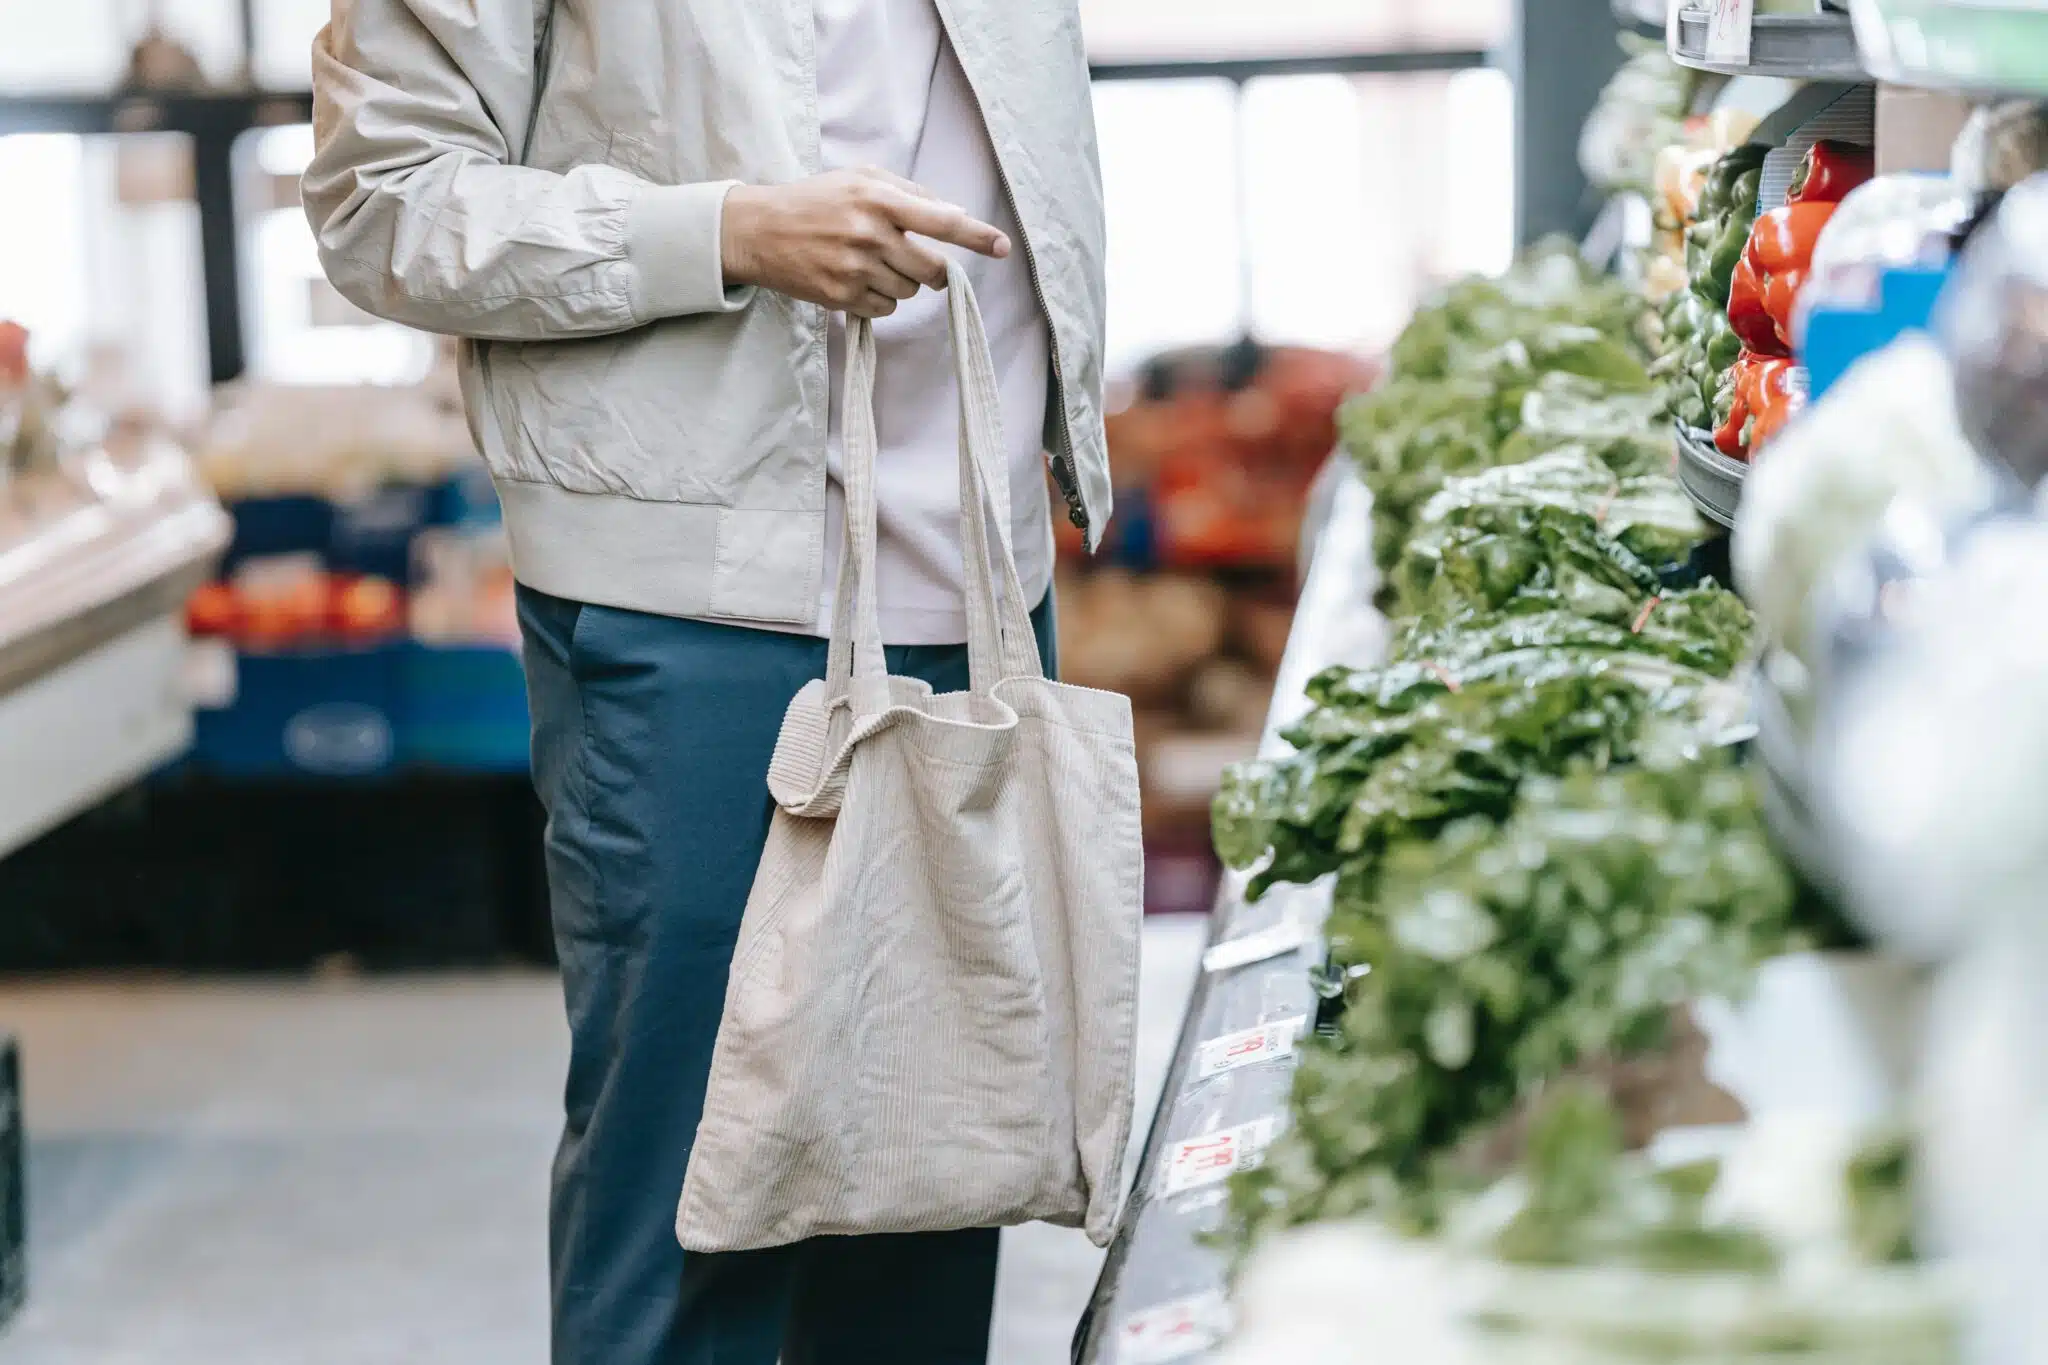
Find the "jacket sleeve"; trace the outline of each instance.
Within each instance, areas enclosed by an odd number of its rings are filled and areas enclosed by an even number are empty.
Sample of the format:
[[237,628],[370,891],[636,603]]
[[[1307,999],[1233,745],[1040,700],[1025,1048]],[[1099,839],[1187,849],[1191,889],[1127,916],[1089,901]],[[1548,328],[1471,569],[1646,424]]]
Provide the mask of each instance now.
[[537,22],[544,0],[355,0],[334,6],[334,19],[316,40],[313,54],[315,153],[303,179],[302,196],[327,276],[342,295],[374,315],[430,331],[495,340],[561,339],[623,331],[663,317],[737,310],[750,291],[725,289],[720,241],[722,207],[730,182],[660,186],[609,165],[583,165],[563,173],[517,165],[535,105]]

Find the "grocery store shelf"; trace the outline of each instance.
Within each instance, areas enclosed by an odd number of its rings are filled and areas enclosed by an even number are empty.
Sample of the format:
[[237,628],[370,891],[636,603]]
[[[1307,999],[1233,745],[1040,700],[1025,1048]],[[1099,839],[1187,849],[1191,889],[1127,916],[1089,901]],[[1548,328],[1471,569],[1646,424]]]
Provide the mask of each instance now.
[[1761,76],[1800,80],[1857,81],[1868,79],[1859,56],[1854,31],[1848,16],[1834,13],[1806,15],[1758,15],[1753,22],[1750,59],[1745,64],[1708,60],[1705,53],[1708,20],[1704,13],[1681,12],[1667,46],[1672,59],[1682,66],[1723,74]]
[[1982,95],[2006,94],[2040,96],[2048,93],[2048,69],[2040,59],[2048,50],[2048,12],[2018,7],[1952,3],[1948,0],[1856,0],[1851,11],[1863,64],[1875,78],[1892,83]]
[[220,94],[185,94],[136,92],[101,95],[0,95],[0,135],[19,133],[70,133],[83,135],[117,133],[176,132],[198,135],[241,132],[251,128],[310,122],[312,98],[309,92],[249,92]]
[[[1227,879],[1212,916],[1211,965],[1196,986],[1120,1229],[1075,1343],[1076,1365],[1112,1365],[1124,1359],[1166,1360],[1165,1341],[1184,1346],[1189,1357],[1215,1343],[1226,1327],[1224,1255],[1199,1240],[1219,1225],[1223,1190],[1219,1182],[1162,1192],[1171,1151],[1183,1144],[1263,1124],[1268,1137],[1284,1123],[1293,1074],[1293,1058],[1284,1046],[1248,1065],[1219,1069],[1208,1043],[1266,1025],[1309,1027],[1317,1010],[1308,970],[1321,951],[1317,935],[1329,904],[1328,886],[1279,886],[1255,904],[1243,901],[1241,876]],[[1369,663],[1382,652],[1384,624],[1372,608],[1369,495],[1346,466],[1311,568],[1279,678],[1262,750],[1269,753],[1287,748],[1277,734],[1306,708],[1305,685],[1316,672],[1337,663]],[[1261,942],[1269,955],[1233,967],[1215,958]]]
[[0,856],[12,851],[125,786],[183,750],[192,735],[192,711],[184,696],[182,673],[186,644],[179,613],[159,615],[0,697],[0,749],[8,758],[0,768]]
[[1719,453],[1708,433],[1681,424],[1674,427],[1678,454],[1677,469],[1679,482],[1703,514],[1723,527],[1733,527],[1748,466]]
[[56,506],[26,536],[0,547],[0,754],[0,857],[179,753],[189,742],[194,721],[185,683],[184,603],[228,542],[229,519],[192,478],[182,455],[166,448],[125,465],[83,454],[75,474],[99,496],[62,505],[64,482],[47,483],[42,498]]
[[1480,49],[1396,49],[1367,51],[1276,55],[1235,59],[1103,59],[1090,62],[1091,79],[1098,81],[1221,79],[1237,83],[1264,77],[1320,74],[1387,75],[1458,71],[1489,65],[1492,55]]

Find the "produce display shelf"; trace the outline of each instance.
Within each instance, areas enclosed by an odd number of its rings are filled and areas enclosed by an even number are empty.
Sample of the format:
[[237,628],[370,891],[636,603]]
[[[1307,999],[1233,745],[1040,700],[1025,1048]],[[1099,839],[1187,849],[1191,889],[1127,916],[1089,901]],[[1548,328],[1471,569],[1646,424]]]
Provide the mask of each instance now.
[[0,754],[0,855],[6,854],[173,757],[190,742],[193,720],[185,675],[188,661],[182,615],[186,597],[208,573],[227,541],[227,519],[208,498],[172,496],[156,508],[89,506],[54,524],[51,533],[10,549],[9,557],[27,569],[0,586]]
[[1703,514],[1724,528],[1732,528],[1740,504],[1743,484],[1748,468],[1747,464],[1725,456],[1715,447],[1710,433],[1679,423],[1675,427],[1678,456],[1677,471],[1680,484]]
[[2048,51],[2048,13],[2015,5],[1961,4],[1946,0],[1857,0],[1852,9],[1856,36],[1865,68],[1877,79],[1892,83],[1981,95],[2048,95],[2048,69],[2041,60]]
[[1667,34],[1667,50],[1674,61],[1683,66],[1728,75],[1762,76],[1800,80],[1857,82],[1869,79],[1857,48],[1855,31],[1848,15],[1833,13],[1802,15],[1758,15],[1753,19],[1749,61],[1740,64],[1706,58],[1708,19],[1704,12],[1681,11]]
[[[1228,1329],[1225,1254],[1201,1240],[1220,1225],[1224,1193],[1221,1177],[1233,1166],[1249,1164],[1285,1123],[1295,1061],[1285,1039],[1312,1028],[1318,1004],[1309,973],[1321,956],[1320,926],[1329,909],[1328,887],[1277,887],[1254,904],[1244,901],[1242,877],[1228,877],[1212,914],[1211,941],[1140,1160],[1123,1221],[1073,1345],[1076,1365],[1126,1365],[1200,1360]],[[1315,673],[1335,664],[1369,664],[1384,650],[1384,623],[1374,609],[1369,496],[1346,465],[1335,488],[1281,668],[1261,752],[1285,752],[1280,732],[1306,709],[1305,686]]]
[[1751,691],[1756,734],[1751,749],[1756,771],[1759,805],[1771,835],[1792,865],[1809,885],[1831,895],[1839,895],[1840,879],[1826,852],[1832,844],[1821,828],[1810,794],[1805,753],[1798,739],[1792,709],[1781,691],[1772,683],[1769,668],[1758,668]]

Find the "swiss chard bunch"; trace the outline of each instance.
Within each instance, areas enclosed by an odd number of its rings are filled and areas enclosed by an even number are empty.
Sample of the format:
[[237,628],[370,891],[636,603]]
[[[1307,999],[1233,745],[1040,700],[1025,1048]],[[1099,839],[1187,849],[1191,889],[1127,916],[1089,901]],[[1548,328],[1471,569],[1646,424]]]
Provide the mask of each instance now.
[[1468,504],[1426,525],[1407,544],[1392,576],[1396,617],[1446,617],[1467,612],[1561,609],[1604,619],[1630,620],[1658,590],[1659,576],[1634,553],[1601,532],[1592,514],[1556,504]]
[[1509,602],[1507,610],[1462,612],[1451,615],[1419,618],[1406,625],[1396,648],[1402,658],[1425,659],[1447,669],[1465,670],[1522,651],[1565,652],[1592,666],[1600,654],[1655,656],[1717,678],[1727,678],[1752,653],[1755,621],[1746,606],[1731,592],[1710,584],[1642,600],[1632,612],[1606,600],[1583,604],[1592,609],[1545,608],[1538,597]]
[[1648,374],[1630,339],[1642,305],[1616,283],[1589,276],[1574,255],[1544,248],[1498,280],[1467,279],[1453,284],[1420,310],[1391,352],[1388,378],[1340,412],[1340,435],[1374,498],[1375,544],[1382,565],[1389,564],[1407,539],[1412,517],[1448,477],[1539,453],[1564,440],[1574,408],[1585,407],[1583,443],[1613,454],[1618,466],[1634,471],[1669,459],[1647,424],[1655,399]]
[[1296,749],[1284,757],[1235,765],[1225,776],[1211,812],[1214,843],[1226,865],[1257,870],[1248,892],[1255,897],[1278,882],[1308,882],[1340,868],[1359,886],[1368,885],[1383,851],[1405,840],[1426,839],[1455,820],[1474,815],[1504,818],[1524,780],[1583,762],[1599,767],[1634,758],[1647,735],[1671,725],[1699,728],[1712,678],[1673,666],[1645,675],[1583,650],[1534,648],[1468,661],[1405,661],[1370,670],[1330,670],[1307,689],[1314,708],[1284,736]]
[[1463,1186],[1450,1170],[1454,1156],[1547,1082],[1584,1063],[1634,1055],[1659,1045],[1674,1006],[1703,995],[1738,990],[1757,961],[1792,946],[1792,888],[1767,842],[1743,775],[1725,755],[1658,751],[1645,762],[1614,772],[1587,765],[1562,778],[1525,781],[1506,821],[1469,819],[1389,848],[1368,881],[1340,875],[1327,936],[1347,997],[1334,1035],[1306,1042],[1292,1097],[1294,1121],[1257,1169],[1232,1178],[1232,1229],[1247,1241],[1281,1226],[1370,1213],[1417,1232],[1435,1226],[1445,1191]]
[[1524,463],[1490,469],[1446,481],[1415,518],[1413,534],[1426,535],[1435,523],[1452,523],[1473,508],[1559,507],[1590,515],[1601,532],[1653,567],[1681,564],[1706,535],[1706,527],[1677,481],[1663,474],[1620,475],[1588,448],[1573,446],[1552,451]]

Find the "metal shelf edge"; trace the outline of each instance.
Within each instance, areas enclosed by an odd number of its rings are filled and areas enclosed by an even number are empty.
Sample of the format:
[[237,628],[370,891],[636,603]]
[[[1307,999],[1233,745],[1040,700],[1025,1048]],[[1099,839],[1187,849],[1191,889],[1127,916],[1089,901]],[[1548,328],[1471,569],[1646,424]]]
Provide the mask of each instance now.
[[1667,52],[1678,65],[1720,74],[1774,77],[1783,79],[1861,82],[1871,79],[1863,66],[1849,18],[1836,14],[1806,16],[1758,15],[1752,28],[1751,56],[1747,64],[1710,61],[1705,55],[1706,16],[1681,13],[1667,37]]
[[[1133,1315],[1191,1295],[1223,1292],[1226,1270],[1224,1256],[1196,1240],[1210,1227],[1212,1206],[1180,1207],[1152,1197],[1164,1152],[1175,1139],[1232,1125],[1285,1111],[1293,1069],[1293,1060],[1275,1060],[1204,1081],[1193,1076],[1196,1051],[1208,1039],[1267,1021],[1277,1008],[1314,1015],[1315,1003],[1307,969],[1320,949],[1314,921],[1307,945],[1227,972],[1205,973],[1198,979],[1137,1167],[1122,1223],[1073,1343],[1076,1365],[1114,1365],[1121,1328]],[[1358,648],[1356,631],[1379,617],[1372,605],[1370,496],[1346,464],[1317,547],[1279,674],[1262,754],[1285,753],[1288,747],[1278,734],[1301,713],[1307,680]],[[1211,946],[1257,932],[1288,914],[1305,923],[1327,908],[1326,888],[1282,887],[1255,904],[1242,900],[1237,879],[1227,879],[1211,922]]]

